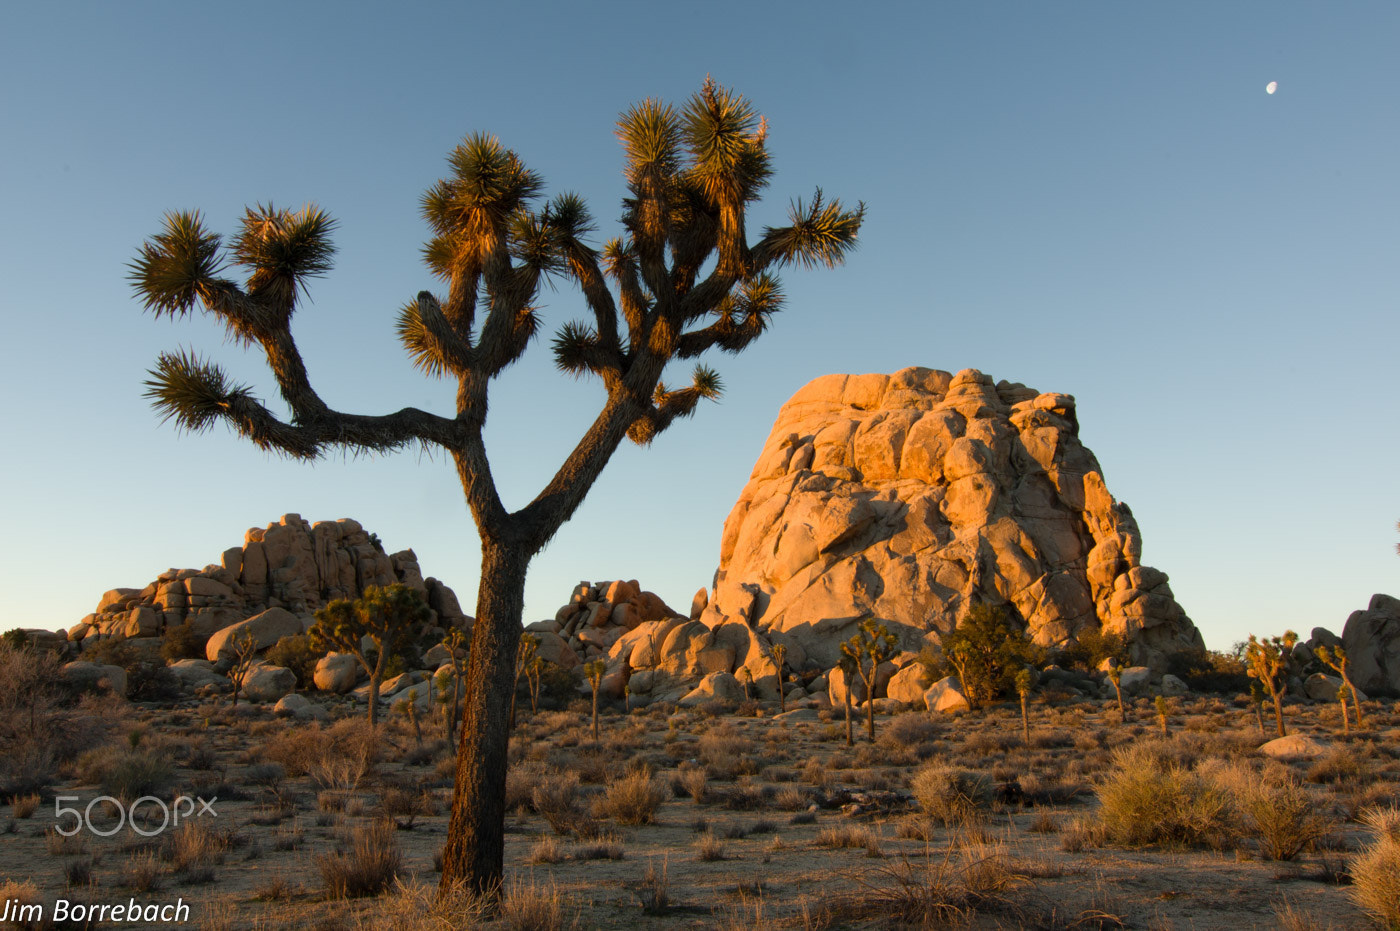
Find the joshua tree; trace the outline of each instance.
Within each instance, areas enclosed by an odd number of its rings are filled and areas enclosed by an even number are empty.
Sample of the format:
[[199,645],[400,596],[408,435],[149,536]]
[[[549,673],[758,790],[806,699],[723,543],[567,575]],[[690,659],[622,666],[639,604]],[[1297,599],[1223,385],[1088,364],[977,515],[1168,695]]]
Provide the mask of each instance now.
[[750,687],[752,679],[752,674],[747,667],[741,667],[738,674],[739,680],[744,690],[745,698],[746,702],[751,699]]
[[526,667],[525,672],[529,689],[531,705],[531,716],[537,714],[542,675],[546,662],[543,657],[536,655],[531,658]]
[[[897,641],[894,635],[881,623],[872,618],[865,618],[855,635],[841,647],[842,653],[854,661],[855,670],[865,688],[869,740],[875,742],[874,706],[876,673],[879,665],[894,655]],[[849,680],[847,686],[848,693],[851,686]]]
[[466,636],[458,627],[452,627],[446,633],[441,643],[447,650],[450,656],[451,670],[443,670],[447,677],[440,683],[439,692],[451,692],[446,698],[448,712],[447,716],[448,740],[455,736],[460,702],[463,696],[463,686],[468,655],[468,641]]
[[1263,717],[1263,705],[1267,697],[1267,693],[1262,684],[1256,679],[1250,679],[1250,698],[1255,710],[1258,729],[1261,736],[1265,733]]
[[592,736],[596,742],[599,738],[599,699],[601,688],[601,683],[606,667],[605,660],[597,659],[584,664],[583,670],[586,678],[590,684],[592,693]]
[[245,630],[233,637],[230,645],[232,649],[232,664],[229,669],[228,676],[232,685],[232,705],[236,707],[240,693],[249,674],[258,648],[256,641],[249,631]]
[[[455,408],[446,417],[410,407],[377,417],[335,411],[313,388],[290,322],[311,280],[331,269],[333,220],[321,209],[250,208],[232,244],[232,259],[251,273],[243,286],[222,277],[221,241],[194,211],[167,215],[164,231],[145,243],[131,269],[137,293],[157,315],[182,316],[200,306],[220,319],[235,342],[262,347],[291,417],[283,418],[215,366],[186,351],[161,354],[146,392],[163,416],[195,432],[222,420],[264,449],[311,461],[330,451],[390,452],[414,445],[441,448],[453,461],[481,540],[482,558],[462,733],[440,888],[492,892],[502,881],[509,702],[528,564],[579,506],[624,437],[643,446],[722,390],[716,371],[697,363],[690,385],[676,389],[661,381],[669,361],[697,361],[711,349],[737,354],[765,332],[783,297],[776,271],[787,265],[835,267],[855,246],[865,206],[850,211],[818,190],[810,200],[794,202],[788,223],[749,241],[745,209],[758,199],[772,172],[766,146],[767,126],[743,97],[708,81],[680,108],[649,99],[628,109],[618,122],[629,195],[622,204],[622,234],[597,250],[586,241],[595,226],[582,198],[566,192],[541,205],[542,179],[492,136],[470,135],[448,156],[452,175],[429,189],[421,202],[432,233],[424,258],[446,288],[442,297],[423,290],[398,313],[398,335],[423,372],[455,382]],[[556,365],[569,375],[597,377],[607,394],[600,411],[546,486],[525,507],[510,513],[501,500],[483,442],[490,384],[521,357],[540,328],[539,287],[556,277],[578,285],[589,319],[564,323],[551,343]]]
[[1260,682],[1271,698],[1274,706],[1278,737],[1286,736],[1282,705],[1283,692],[1286,686],[1285,677],[1292,648],[1297,642],[1297,634],[1290,630],[1282,636],[1262,641],[1252,634],[1245,648],[1248,675]]
[[1336,671],[1343,681],[1343,687],[1350,695],[1355,713],[1358,728],[1364,727],[1364,719],[1357,691],[1349,676],[1347,655],[1344,648],[1340,646],[1330,649],[1324,645],[1319,645],[1314,654],[1326,666]]
[[510,729],[514,728],[518,682],[522,673],[526,673],[528,682],[528,668],[536,653],[540,642],[538,637],[529,633],[522,633],[517,648],[514,681],[511,694],[511,703],[509,723]]
[[1120,716],[1120,723],[1126,723],[1126,711],[1122,696],[1121,681],[1123,667],[1115,660],[1110,662],[1107,672],[1108,678],[1114,689]]
[[1016,673],[1015,680],[1015,686],[1019,697],[1023,727],[1023,738],[1026,745],[1030,744],[1030,734],[1027,702],[1033,686],[1033,677],[1030,670],[1023,668]]
[[783,643],[774,643],[771,647],[771,659],[775,669],[780,702],[780,712],[785,712],[785,682],[784,667],[787,648]]
[[846,684],[844,691],[845,731],[846,743],[848,747],[853,746],[851,683],[857,675],[857,668],[858,664],[854,656],[847,654],[844,651],[838,662],[839,667],[842,671]]
[[[380,684],[392,658],[413,641],[417,627],[431,618],[431,612],[420,593],[400,582],[389,586],[367,586],[361,596],[355,600],[335,599],[316,612],[316,622],[309,631],[315,646],[353,655],[359,662],[369,677],[369,701],[368,718],[371,728],[376,727]],[[363,643],[367,638],[374,646],[368,650]]]
[[1164,737],[1168,736],[1168,717],[1169,707],[1166,698],[1161,695],[1157,695],[1154,701],[1154,705],[1160,728]]

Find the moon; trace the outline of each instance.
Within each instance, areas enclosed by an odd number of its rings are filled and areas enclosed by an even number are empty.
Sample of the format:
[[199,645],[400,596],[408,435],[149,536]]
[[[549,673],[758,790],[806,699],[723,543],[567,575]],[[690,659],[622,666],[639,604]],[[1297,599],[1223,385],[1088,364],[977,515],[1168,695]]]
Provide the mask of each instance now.
[[1272,81],[1267,84],[1266,89],[1266,93],[1271,95],[1275,93],[1278,87],[1278,81]]

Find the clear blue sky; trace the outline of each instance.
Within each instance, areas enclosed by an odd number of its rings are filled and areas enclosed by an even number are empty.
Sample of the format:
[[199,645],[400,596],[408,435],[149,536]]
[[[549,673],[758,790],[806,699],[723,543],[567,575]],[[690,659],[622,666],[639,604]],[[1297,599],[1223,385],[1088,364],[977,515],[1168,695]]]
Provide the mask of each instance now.
[[[419,194],[444,172],[444,155],[467,131],[492,131],[558,189],[583,193],[610,236],[623,188],[613,124],[619,110],[647,95],[682,101],[708,74],[749,96],[769,119],[777,176],[753,223],[780,223],[788,198],[825,190],[870,205],[861,247],[844,269],[786,274],[787,308],[770,334],[741,356],[716,359],[729,393],[647,449],[623,448],[578,513],[530,569],[526,621],[552,615],[579,579],[636,578],[680,609],[716,569],[720,531],[783,400],[821,373],[970,368],[1078,398],[1082,436],[1142,525],[1145,561],[1169,573],[1178,598],[1214,648],[1255,633],[1340,625],[1376,591],[1400,592],[1396,352],[1400,287],[1399,7],[1392,3],[708,3],[698,6],[641,2],[529,4],[8,4],[0,17],[0,386],[3,397],[0,626],[70,627],[111,587],[143,585],[169,566],[202,566],[257,527],[293,510],[312,520],[353,516],[455,588],[468,612],[475,601],[478,542],[449,463],[413,455],[302,465],[272,459],[223,430],[192,438],[160,424],[141,396],[144,373],[162,349],[196,347],[275,400],[264,366],[203,317],[173,324],[141,313],[124,268],[167,209],[202,208],[215,229],[231,234],[245,204],[317,202],[340,220],[338,268],[315,286],[294,327],[321,395],[339,409],[373,414],[412,405],[450,411],[451,387],[419,377],[392,337],[395,309],[432,280],[420,263]],[[494,390],[488,444],[509,505],[523,505],[545,481],[597,409],[602,389],[554,375],[544,340]],[[551,325],[580,313],[574,293],[547,294]]]

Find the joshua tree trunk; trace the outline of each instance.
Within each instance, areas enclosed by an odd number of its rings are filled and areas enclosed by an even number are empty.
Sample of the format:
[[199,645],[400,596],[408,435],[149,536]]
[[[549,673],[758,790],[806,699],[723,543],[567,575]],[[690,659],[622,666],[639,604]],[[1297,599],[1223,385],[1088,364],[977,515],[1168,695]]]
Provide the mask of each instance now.
[[1028,713],[1027,700],[1027,696],[1023,691],[1020,695],[1020,704],[1023,727],[1023,741],[1028,747],[1030,743],[1030,734]]
[[494,894],[503,874],[508,725],[506,717],[491,710],[508,706],[514,686],[526,570],[532,555],[524,545],[511,545],[483,539],[482,570],[470,651],[453,804],[443,858],[442,885],[445,890],[464,878],[476,893]]
[[1261,736],[1265,733],[1265,729],[1262,710],[1263,707],[1262,702],[1255,702],[1256,715],[1258,728]]
[[852,719],[852,706],[849,686],[845,691],[844,701],[845,711],[845,732],[847,746],[853,746]]
[[1275,712],[1278,736],[1281,737],[1286,736],[1282,705],[1282,693],[1274,687],[1271,692]]

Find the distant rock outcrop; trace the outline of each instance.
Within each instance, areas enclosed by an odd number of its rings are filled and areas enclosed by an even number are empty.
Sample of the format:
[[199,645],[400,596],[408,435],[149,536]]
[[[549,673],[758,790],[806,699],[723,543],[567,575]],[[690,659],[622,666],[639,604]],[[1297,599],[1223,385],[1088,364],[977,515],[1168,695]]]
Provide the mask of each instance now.
[[368,586],[404,583],[422,593],[436,614],[438,626],[464,625],[467,621],[452,590],[433,578],[424,579],[412,549],[386,554],[376,538],[353,519],[309,523],[296,514],[286,514],[278,522],[246,531],[243,545],[224,550],[220,562],[197,569],[168,569],[143,588],[116,588],[103,594],[95,610],[69,631],[69,641],[105,638],[153,638],[188,621],[196,637],[221,646],[220,632],[247,619],[257,628],[260,647],[269,646],[281,636],[308,629],[318,608],[336,598],[357,598]]
[[891,375],[829,375],[807,384],[782,407],[750,479],[725,524],[714,594],[698,620],[712,630],[737,622],[788,646],[789,663],[830,669],[861,618],[872,615],[895,632],[906,652],[937,644],[975,601],[1004,606],[1042,646],[1068,646],[1086,629],[1124,634],[1135,662],[1161,670],[1173,652],[1203,647],[1199,633],[1172,595],[1166,574],[1141,564],[1141,533],[1128,507],[1110,496],[1096,458],[1080,441],[1074,398],[993,379],[975,370],[952,373],[910,367]]

